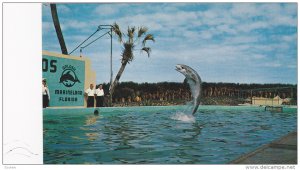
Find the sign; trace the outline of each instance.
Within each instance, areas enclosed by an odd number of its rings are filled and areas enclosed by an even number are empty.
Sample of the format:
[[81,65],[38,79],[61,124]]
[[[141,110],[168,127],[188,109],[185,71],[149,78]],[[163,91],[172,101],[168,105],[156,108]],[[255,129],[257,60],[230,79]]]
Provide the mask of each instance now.
[[84,106],[84,93],[85,71],[85,63],[84,61],[65,58],[43,55],[42,63],[43,77],[46,79],[50,94],[50,102],[49,107],[61,106]]

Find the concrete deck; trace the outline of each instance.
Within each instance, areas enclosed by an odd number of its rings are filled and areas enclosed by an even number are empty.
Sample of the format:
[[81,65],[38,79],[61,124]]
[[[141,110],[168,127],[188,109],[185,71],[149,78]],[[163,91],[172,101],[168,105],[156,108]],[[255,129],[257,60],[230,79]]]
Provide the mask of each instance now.
[[297,132],[291,132],[283,137],[268,144],[262,146],[255,150],[251,152],[241,156],[233,161],[229,162],[229,164],[297,164]]

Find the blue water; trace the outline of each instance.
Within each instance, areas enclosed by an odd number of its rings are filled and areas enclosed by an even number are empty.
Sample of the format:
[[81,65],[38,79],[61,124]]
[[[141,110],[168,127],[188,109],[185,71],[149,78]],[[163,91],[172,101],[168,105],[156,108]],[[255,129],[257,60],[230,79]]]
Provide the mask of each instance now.
[[184,121],[173,118],[179,115],[189,115],[184,113],[187,108],[186,106],[171,106],[169,107],[146,107],[114,108],[100,108],[101,112],[99,116],[94,116],[92,109],[44,109],[44,163],[47,164],[225,164],[243,154],[253,150],[260,146],[280,137],[292,131],[295,131],[297,126],[297,109],[285,108],[283,113],[272,113],[268,111],[264,111],[264,107],[226,106],[200,106],[197,113],[194,121]]

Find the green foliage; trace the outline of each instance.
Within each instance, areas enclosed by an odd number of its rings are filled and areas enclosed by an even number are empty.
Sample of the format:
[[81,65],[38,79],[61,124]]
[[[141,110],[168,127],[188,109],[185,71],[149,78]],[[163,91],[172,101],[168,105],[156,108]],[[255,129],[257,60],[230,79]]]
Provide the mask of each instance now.
[[[137,92],[141,94],[146,94],[151,93],[153,94],[158,92],[161,93],[170,92],[183,91],[188,92],[189,88],[188,84],[173,82],[169,82],[147,83],[136,83],[131,81],[129,82],[125,82],[119,83],[116,87],[116,92],[114,97],[126,97],[126,95],[130,93],[130,96],[134,96]],[[276,88],[287,87],[291,87],[285,89],[277,90],[277,92],[285,93],[289,96],[293,91],[294,98],[297,98],[297,86],[289,84],[248,84],[228,83],[216,83],[202,82],[202,88],[204,92],[210,90],[214,91],[223,92],[230,92],[230,91],[234,92],[235,97],[238,97],[238,91],[261,89],[262,93],[267,91],[262,89],[272,89],[267,92],[273,92],[276,96]],[[109,84],[103,84],[104,91],[109,88]],[[209,97],[208,94],[203,94],[203,97]],[[247,95],[250,95],[250,91],[246,91]],[[225,93],[224,96],[228,95],[228,93]],[[260,91],[257,91],[257,94],[259,94]],[[222,95],[222,93],[216,96]]]

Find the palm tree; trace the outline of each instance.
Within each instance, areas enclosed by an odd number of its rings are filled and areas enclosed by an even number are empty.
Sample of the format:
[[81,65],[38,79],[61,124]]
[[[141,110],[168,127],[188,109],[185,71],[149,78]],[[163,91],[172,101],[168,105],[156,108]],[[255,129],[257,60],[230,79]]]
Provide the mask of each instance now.
[[66,46],[63,35],[61,30],[60,23],[58,17],[57,11],[56,4],[50,4],[51,11],[53,22],[56,32],[60,45],[62,53],[63,54],[69,55],[68,54],[67,48]]
[[115,22],[112,27],[113,32],[117,35],[118,39],[118,41],[122,44],[123,48],[123,50],[121,54],[122,57],[121,62],[121,66],[113,82],[110,86],[110,91],[109,89],[110,95],[110,99],[111,99],[114,92],[115,88],[118,83],[123,72],[127,64],[134,60],[134,51],[137,51],[136,47],[140,46],[142,48],[138,49],[147,53],[148,57],[150,57],[151,48],[150,47],[146,47],[146,42],[150,40],[151,41],[155,42],[154,36],[151,34],[146,34],[148,30],[148,28],[143,26],[138,28],[137,33],[136,32],[136,28],[134,27],[128,27],[126,37],[127,35],[127,40],[124,40],[123,37],[125,34],[121,32],[119,25]]

